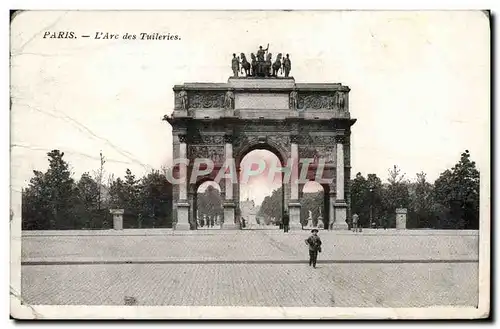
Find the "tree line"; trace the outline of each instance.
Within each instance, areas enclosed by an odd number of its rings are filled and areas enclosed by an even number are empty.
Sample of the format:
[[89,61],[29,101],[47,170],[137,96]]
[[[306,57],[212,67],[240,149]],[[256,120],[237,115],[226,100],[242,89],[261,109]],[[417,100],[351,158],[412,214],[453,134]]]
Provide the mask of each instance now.
[[[105,160],[101,153],[100,167],[92,173],[87,172],[81,175],[80,179],[75,180],[64,157],[64,153],[57,149],[47,153],[49,166],[46,172],[35,171],[27,187],[22,192],[22,228],[26,230],[71,229],[106,229],[112,227],[112,219],[108,209],[116,208],[125,209],[124,228],[172,227],[172,185],[167,179],[164,171],[154,170],[139,179],[127,168],[124,178],[110,176],[107,183],[104,179],[105,173]],[[472,229],[479,229],[479,174],[475,162],[470,159],[470,153],[465,151],[455,166],[442,172],[433,184],[428,181],[425,173],[418,173],[415,181],[409,181],[397,166],[389,170],[388,178],[384,182],[374,174],[368,174],[365,178],[360,172],[349,182],[350,206],[349,218],[354,213],[358,214],[361,225],[365,227],[372,225],[395,227],[395,208],[408,208],[407,228]],[[197,213],[201,216],[205,214],[210,217],[223,214],[221,194],[213,187],[209,185],[203,193],[198,193],[197,202]],[[272,195],[265,197],[257,215],[268,220],[273,217],[277,221],[281,220],[283,196],[281,188],[273,191]],[[301,221],[307,220],[311,210],[313,220],[319,217],[324,200],[323,192],[304,193],[302,200]],[[328,217],[322,212],[322,217]]]
[[79,180],[75,180],[69,168],[69,164],[64,159],[64,152],[54,150],[47,153],[49,164],[47,172],[34,171],[34,175],[30,180],[28,187],[22,190],[22,229],[27,230],[94,229],[107,229],[112,227],[112,217],[108,209],[119,208],[125,208],[124,223],[124,228],[171,227],[172,221],[171,211],[172,205],[172,187],[162,172],[153,170],[142,178],[138,178],[127,168],[124,179],[110,176],[106,183],[104,179],[105,173],[104,169],[105,159],[101,153],[100,168],[92,173],[87,172],[82,174]]

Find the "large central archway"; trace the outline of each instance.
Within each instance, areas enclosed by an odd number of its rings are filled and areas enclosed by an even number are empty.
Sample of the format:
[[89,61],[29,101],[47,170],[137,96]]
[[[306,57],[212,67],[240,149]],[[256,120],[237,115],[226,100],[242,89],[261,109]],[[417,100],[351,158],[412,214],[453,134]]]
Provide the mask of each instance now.
[[[317,180],[319,172],[324,193],[324,216],[328,216],[328,228],[347,229],[346,221],[349,211],[350,144],[350,127],[356,120],[350,118],[348,96],[350,89],[337,83],[319,84],[296,84],[293,78],[245,78],[229,78],[228,83],[189,83],[174,87],[175,105],[173,116],[164,118],[172,125],[174,164],[179,159],[188,159],[187,165],[177,163],[174,169],[180,173],[181,179],[173,188],[175,229],[188,229],[193,220],[194,199],[197,180],[192,181],[193,165],[196,159],[210,159],[213,163],[213,171],[200,178],[214,180],[221,169],[225,172],[227,161],[234,161],[235,170],[241,174],[241,164],[244,156],[255,150],[266,150],[272,152],[291,172],[291,180],[285,179],[282,184],[282,209],[286,209],[290,216],[290,229],[301,228],[301,204],[303,182],[296,179],[305,172],[305,180]],[[223,200],[224,228],[241,228],[240,181],[226,178],[219,182],[221,196]],[[304,163],[300,161],[305,159],[312,160]]]
[[243,229],[274,229],[281,228],[285,204],[283,181],[283,175],[280,171],[283,164],[276,154],[267,147],[261,148],[254,147],[251,151],[247,150],[244,156],[238,159],[239,175],[239,204],[238,219]]

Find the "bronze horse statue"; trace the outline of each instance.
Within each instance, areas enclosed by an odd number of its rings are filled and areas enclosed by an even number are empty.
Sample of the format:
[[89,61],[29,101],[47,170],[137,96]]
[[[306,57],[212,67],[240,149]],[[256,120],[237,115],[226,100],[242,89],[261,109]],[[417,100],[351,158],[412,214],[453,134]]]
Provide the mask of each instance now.
[[248,76],[250,76],[250,66],[251,66],[249,62],[248,62],[244,53],[242,53],[240,54],[241,58],[241,73],[243,73],[243,69],[245,71],[245,75]]
[[282,53],[279,53],[277,56],[276,61],[273,63],[272,68],[272,76],[277,77],[279,71],[280,71],[282,63],[281,64]]

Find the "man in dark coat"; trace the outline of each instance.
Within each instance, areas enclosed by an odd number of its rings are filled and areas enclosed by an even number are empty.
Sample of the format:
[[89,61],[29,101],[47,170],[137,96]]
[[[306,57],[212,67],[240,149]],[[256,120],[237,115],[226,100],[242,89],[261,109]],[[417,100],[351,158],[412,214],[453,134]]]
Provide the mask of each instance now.
[[284,212],[283,221],[283,225],[284,231],[286,234],[289,230],[289,222],[290,220],[289,215],[287,211]]
[[309,262],[309,266],[313,266],[315,269],[317,260],[318,252],[321,252],[321,247],[322,243],[320,237],[316,234],[318,234],[318,230],[316,229],[312,229],[314,230],[311,230],[312,235],[308,238],[305,241],[309,248],[309,255],[310,257]]

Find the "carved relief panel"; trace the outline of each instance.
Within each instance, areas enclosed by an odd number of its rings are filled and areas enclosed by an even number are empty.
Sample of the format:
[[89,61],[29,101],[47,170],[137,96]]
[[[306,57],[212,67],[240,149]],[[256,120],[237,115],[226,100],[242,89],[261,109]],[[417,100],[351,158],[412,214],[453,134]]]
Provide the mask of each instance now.
[[299,158],[305,158],[314,159],[314,163],[318,163],[320,159],[324,160],[326,164],[335,164],[335,146],[331,145],[332,146],[310,146],[300,145],[299,148]]
[[216,164],[223,164],[224,160],[225,151],[223,146],[216,146],[194,145],[189,145],[188,149],[188,153],[189,157],[192,161],[197,158],[205,158],[210,159]]
[[339,91],[331,93],[299,93],[298,95],[297,108],[302,110],[307,109],[319,109],[336,110],[343,111],[347,109],[346,102],[346,96],[345,92]]
[[206,92],[199,91],[195,92],[189,92],[188,97],[189,108],[223,108],[225,101],[225,96],[224,92]]

